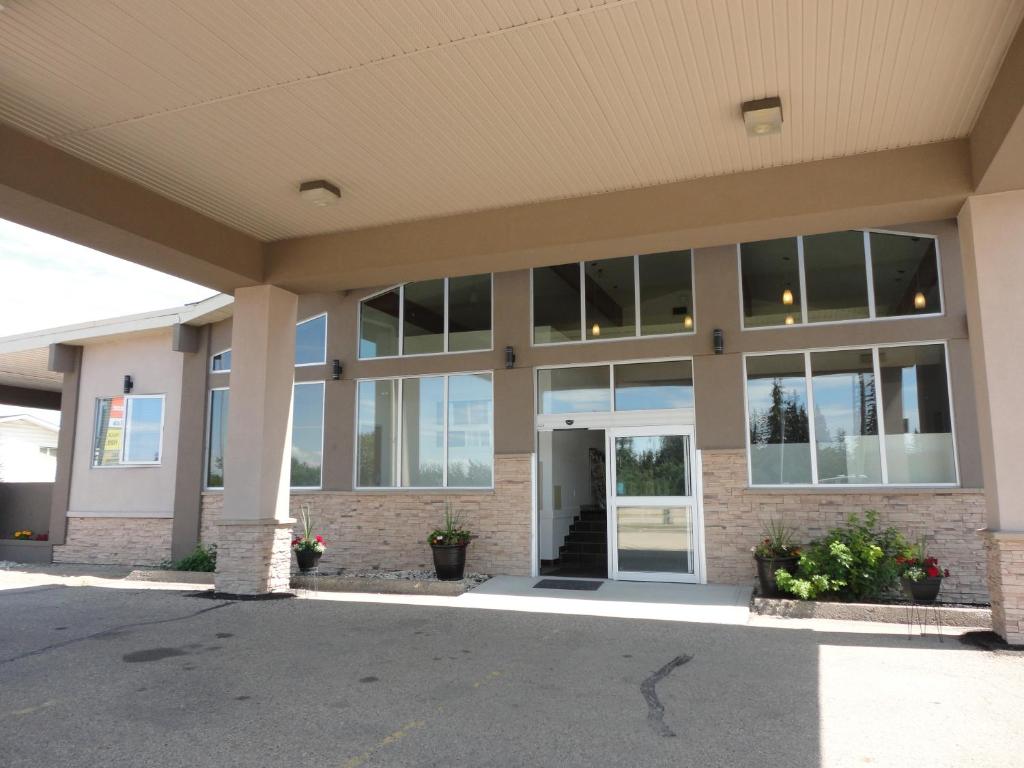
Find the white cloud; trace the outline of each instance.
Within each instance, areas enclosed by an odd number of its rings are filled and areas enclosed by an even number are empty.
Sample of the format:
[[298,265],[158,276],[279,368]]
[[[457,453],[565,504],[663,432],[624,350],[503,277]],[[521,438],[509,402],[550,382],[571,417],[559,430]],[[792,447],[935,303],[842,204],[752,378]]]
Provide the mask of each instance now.
[[215,291],[4,220],[0,219],[0,337],[35,330],[178,306],[212,296]]

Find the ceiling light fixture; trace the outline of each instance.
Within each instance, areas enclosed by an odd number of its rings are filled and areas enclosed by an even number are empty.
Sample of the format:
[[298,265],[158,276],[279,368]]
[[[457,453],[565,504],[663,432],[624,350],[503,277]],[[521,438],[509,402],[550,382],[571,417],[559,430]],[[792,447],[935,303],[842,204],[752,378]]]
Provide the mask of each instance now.
[[591,331],[591,335],[594,337],[599,337],[601,333],[601,327],[596,321],[592,326]]
[[782,296],[782,303],[788,306],[794,304],[794,296],[792,290],[788,287],[783,290]]
[[340,198],[340,190],[337,186],[325,180],[319,179],[300,183],[299,188],[300,195],[304,200],[317,207],[322,207],[335,204]]
[[780,133],[782,129],[783,117],[781,99],[778,96],[744,102],[741,106],[741,110],[748,136],[760,136]]
[[927,303],[925,295],[922,291],[917,291],[914,297],[914,305],[915,309],[921,310],[926,308]]
[[793,315],[787,315],[784,321],[785,325],[794,325],[795,323],[795,319]]

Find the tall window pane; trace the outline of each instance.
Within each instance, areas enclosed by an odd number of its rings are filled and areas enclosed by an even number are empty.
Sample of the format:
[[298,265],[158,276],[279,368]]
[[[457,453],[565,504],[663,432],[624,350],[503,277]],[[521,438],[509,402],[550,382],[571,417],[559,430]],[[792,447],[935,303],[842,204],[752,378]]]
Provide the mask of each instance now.
[[400,293],[398,288],[363,301],[360,305],[360,335],[359,358],[385,357],[398,355]]
[[956,473],[944,345],[930,345],[884,348],[879,350],[882,385],[882,409],[886,440],[886,458],[889,483],[956,483]]
[[751,480],[754,485],[810,484],[812,479],[806,379],[804,355],[799,354],[748,357],[746,361],[750,446]]
[[326,357],[327,315],[322,315],[299,323],[296,328],[295,365],[301,365],[326,363]]
[[211,359],[211,372],[228,372],[231,368],[231,350],[229,349],[220,353],[213,355]]
[[598,366],[574,367],[551,369],[541,369],[538,373],[539,411],[543,414],[611,411],[610,367],[606,365]]
[[586,313],[586,339],[610,339],[636,335],[636,301],[634,285],[634,257],[624,257],[588,262],[584,264]]
[[491,376],[484,374],[454,375],[449,378],[448,430],[448,487],[489,487],[493,480],[492,420],[493,398]]
[[927,237],[881,233],[870,233],[870,240],[876,316],[885,317],[935,313],[941,312],[937,253],[935,240]]
[[831,233],[803,237],[805,278],[807,297],[808,323],[868,318],[869,314],[863,233],[854,231]]
[[824,484],[876,484],[882,482],[876,392],[871,351],[866,349],[811,353],[811,360],[818,475],[818,482]]
[[756,327],[801,324],[801,299],[798,248],[796,238],[782,239],[745,243],[740,246],[744,323],[745,327]]
[[121,459],[121,452],[124,436],[124,420],[125,398],[120,396],[113,398],[104,398],[97,400],[97,409],[95,427],[93,451],[93,466],[108,466],[120,464]]
[[448,348],[450,352],[490,349],[492,345],[491,330],[491,274],[449,278],[448,296],[449,308],[448,314],[449,330]]
[[575,263],[549,267],[537,268],[532,271],[533,291],[533,304],[534,342],[539,344],[556,342],[577,341],[581,340],[581,306],[579,265]]
[[357,485],[361,487],[392,487],[396,485],[397,410],[397,382],[393,380],[359,381],[358,388],[358,436],[357,459]]
[[618,365],[614,366],[615,390],[615,407],[616,411],[688,408],[693,408],[692,362],[688,361],[667,361]]
[[224,459],[227,436],[227,419],[229,403],[229,390],[220,389],[211,391],[209,424],[206,484],[208,488],[218,488],[224,486]]
[[161,455],[162,422],[164,401],[162,397],[129,397],[127,405],[127,431],[124,455],[124,463],[156,463],[160,461]]
[[444,279],[439,279],[406,284],[404,288],[404,343],[403,354],[422,354],[444,352]]
[[402,485],[414,487],[441,487],[443,483],[444,441],[444,377],[439,377],[404,379],[402,386]]
[[322,475],[324,382],[312,382],[294,384],[291,465],[291,487],[320,487],[322,483]]
[[691,250],[639,255],[640,311],[641,335],[649,335],[694,331],[693,292],[692,287]]

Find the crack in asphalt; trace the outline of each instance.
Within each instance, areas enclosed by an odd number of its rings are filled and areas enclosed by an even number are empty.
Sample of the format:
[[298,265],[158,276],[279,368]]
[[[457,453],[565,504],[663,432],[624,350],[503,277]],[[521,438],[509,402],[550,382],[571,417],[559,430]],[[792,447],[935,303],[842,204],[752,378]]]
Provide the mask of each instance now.
[[81,642],[106,636],[112,636],[134,628],[170,623],[186,620],[231,605],[231,602],[223,602],[182,616],[125,624],[109,628],[78,638],[74,638],[33,650],[5,659],[0,659],[0,665],[6,664],[26,658],[39,655]]
[[689,655],[682,655],[674,658],[644,680],[640,686],[641,693],[648,707],[647,720],[656,734],[662,737],[675,737],[676,735],[664,722],[665,709],[657,695],[656,684],[665,678],[676,668],[690,661],[693,657]]

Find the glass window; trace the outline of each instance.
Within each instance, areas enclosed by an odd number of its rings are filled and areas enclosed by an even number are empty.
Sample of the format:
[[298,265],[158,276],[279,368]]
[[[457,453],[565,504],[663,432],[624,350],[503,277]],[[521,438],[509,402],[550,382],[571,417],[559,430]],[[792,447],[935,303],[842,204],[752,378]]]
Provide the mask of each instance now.
[[439,487],[443,485],[444,439],[444,377],[405,378],[402,385],[402,432],[401,449],[402,485],[408,487]]
[[539,411],[543,414],[593,412],[611,411],[610,367],[606,365],[595,366],[542,369],[538,371]]
[[741,273],[744,325],[748,328],[768,326],[801,324],[802,320],[798,242],[796,237],[740,244]]
[[296,327],[295,352],[295,365],[301,365],[322,364],[326,362],[327,315],[321,315],[298,323]]
[[651,335],[694,331],[692,276],[692,255],[690,250],[640,255],[638,264],[639,278],[641,335]]
[[396,485],[397,475],[397,381],[393,380],[359,381],[358,390],[357,485],[361,487],[391,487]]
[[942,311],[940,296],[937,251],[935,239],[928,237],[882,233],[870,233],[870,243],[876,317],[887,317],[937,313]]
[[406,284],[404,288],[403,353],[407,355],[437,353],[444,352],[444,279],[439,279]]
[[807,313],[808,323],[869,318],[869,313],[863,233],[855,230],[803,237],[803,254],[807,300]]
[[692,408],[694,404],[693,397],[692,364],[689,360],[614,365],[615,391],[615,407],[617,411],[686,408]]
[[634,257],[626,257],[585,262],[584,268],[586,313],[586,339],[612,339],[636,335],[636,298],[634,286]]
[[616,496],[640,497],[690,496],[690,479],[688,435],[662,435],[658,436],[633,436],[616,438]]
[[121,396],[98,399],[94,438],[93,467],[138,464],[159,464],[161,460],[164,395],[147,395],[143,396]]
[[492,276],[488,274],[463,277],[450,278],[448,286],[448,351],[455,352],[490,349],[492,345],[491,328],[491,308]]
[[493,481],[492,419],[493,399],[491,376],[486,374],[450,375],[448,398],[448,487],[490,487]]
[[753,356],[746,358],[751,480],[754,485],[810,484],[812,479],[805,362],[803,354]]
[[538,344],[581,340],[581,325],[580,266],[576,263],[550,267],[536,268],[532,271],[533,293],[533,304],[534,342]]
[[322,483],[323,428],[324,408],[324,382],[294,383],[293,398],[291,461],[291,486],[295,488],[319,488]]
[[397,288],[362,301],[360,305],[360,329],[359,358],[367,358],[397,356],[399,341],[399,321],[400,289]]
[[206,478],[206,487],[211,488],[222,488],[224,484],[224,458],[227,439],[227,419],[229,403],[229,389],[217,389],[210,392],[210,405]]
[[229,372],[231,368],[231,350],[229,349],[220,353],[213,355],[211,359],[211,372]]
[[875,381],[871,349],[819,352],[811,353],[811,368],[814,404],[814,421],[817,456],[818,482],[825,484],[876,484],[882,481]]
[[944,345],[904,346],[879,349],[879,358],[882,389],[882,410],[885,435],[886,461],[889,483],[905,484],[924,483],[956,483],[952,423]]

